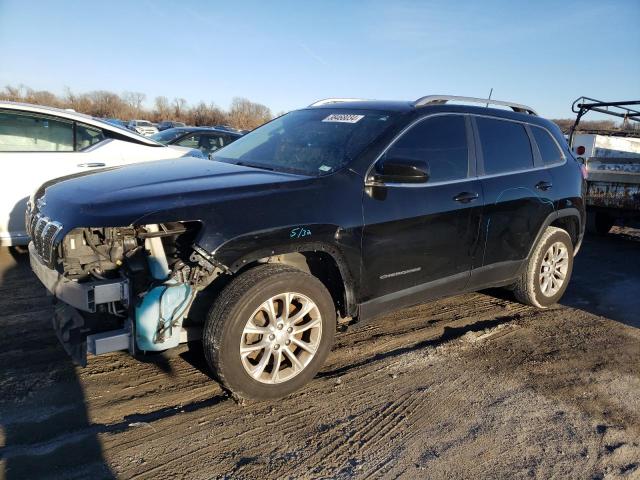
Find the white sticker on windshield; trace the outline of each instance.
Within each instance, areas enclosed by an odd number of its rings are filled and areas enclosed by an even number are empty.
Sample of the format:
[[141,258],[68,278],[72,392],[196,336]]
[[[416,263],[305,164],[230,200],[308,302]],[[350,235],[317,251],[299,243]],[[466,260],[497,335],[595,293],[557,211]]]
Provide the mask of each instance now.
[[331,170],[332,168],[332,167],[324,165],[321,165],[319,168],[319,170],[323,172],[327,172]]
[[331,114],[322,120],[322,122],[329,122],[350,123],[356,123],[364,117],[364,115],[346,114]]

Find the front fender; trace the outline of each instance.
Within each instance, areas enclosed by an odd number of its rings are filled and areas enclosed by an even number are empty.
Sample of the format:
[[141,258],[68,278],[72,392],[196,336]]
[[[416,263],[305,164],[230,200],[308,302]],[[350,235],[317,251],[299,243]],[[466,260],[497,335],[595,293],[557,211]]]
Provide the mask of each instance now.
[[338,267],[344,283],[347,303],[351,307],[355,307],[358,285],[357,281],[360,264],[359,243],[356,233],[334,225],[316,224],[292,225],[240,235],[223,243],[210,254],[212,259],[228,268],[231,273],[236,273],[244,266],[260,259],[287,253],[310,252],[324,252],[331,256]]

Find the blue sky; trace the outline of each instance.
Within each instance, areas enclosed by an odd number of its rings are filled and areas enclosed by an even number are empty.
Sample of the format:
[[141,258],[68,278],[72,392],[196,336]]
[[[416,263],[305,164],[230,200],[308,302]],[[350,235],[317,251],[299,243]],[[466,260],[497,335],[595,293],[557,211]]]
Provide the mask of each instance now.
[[546,117],[570,117],[570,103],[580,95],[603,99],[640,99],[640,0],[596,1],[499,1],[300,1],[296,2],[186,1],[50,1],[0,0],[0,86],[23,84],[61,94],[66,86],[77,92],[102,89],[120,92],[127,90],[144,92],[150,102],[155,96],[182,97],[191,103],[202,100],[227,108],[233,96],[242,96],[266,105],[276,112],[302,107],[319,98],[338,96],[386,99],[414,99],[427,94],[439,93],[484,97],[493,86],[495,98],[529,104]]

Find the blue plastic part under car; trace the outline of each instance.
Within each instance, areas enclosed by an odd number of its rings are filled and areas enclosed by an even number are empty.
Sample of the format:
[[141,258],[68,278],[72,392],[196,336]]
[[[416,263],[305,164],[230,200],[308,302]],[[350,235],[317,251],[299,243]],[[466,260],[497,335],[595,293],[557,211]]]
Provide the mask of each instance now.
[[135,309],[136,337],[137,349],[144,351],[158,351],[176,347],[180,342],[180,333],[182,325],[183,315],[191,302],[192,288],[187,284],[169,281],[164,284],[152,288],[142,299]]

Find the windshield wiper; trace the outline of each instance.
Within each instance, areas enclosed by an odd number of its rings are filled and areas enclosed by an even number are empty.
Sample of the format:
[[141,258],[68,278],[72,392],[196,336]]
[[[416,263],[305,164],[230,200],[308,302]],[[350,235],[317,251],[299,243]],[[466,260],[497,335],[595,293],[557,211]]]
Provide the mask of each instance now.
[[258,164],[253,164],[246,162],[236,162],[236,165],[244,166],[254,168],[261,169],[269,171],[274,171],[274,168],[269,167]]

